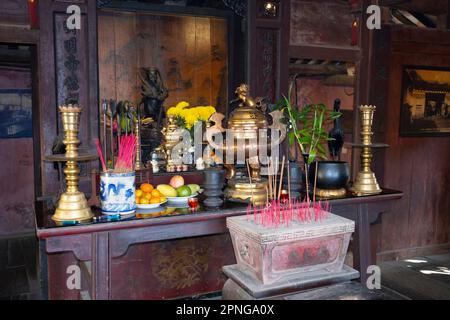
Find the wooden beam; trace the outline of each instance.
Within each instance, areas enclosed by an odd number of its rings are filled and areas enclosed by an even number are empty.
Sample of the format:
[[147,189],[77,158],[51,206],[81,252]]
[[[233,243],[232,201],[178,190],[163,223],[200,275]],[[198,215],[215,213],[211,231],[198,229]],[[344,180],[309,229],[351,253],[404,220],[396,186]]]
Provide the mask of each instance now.
[[297,45],[295,46],[289,46],[289,57],[299,59],[312,59],[331,60],[335,60],[349,62],[355,62],[360,60],[361,56],[360,49],[356,47],[329,46],[313,45]]
[[293,63],[295,64],[291,64],[289,70],[290,74],[297,74],[313,76],[326,76],[340,74],[347,74],[347,69],[345,65],[336,66],[334,65],[315,65],[299,64]]
[[350,76],[346,75],[333,75],[328,77],[324,80],[323,84],[329,86],[342,86],[351,87],[355,85],[355,77]]
[[446,13],[448,9],[448,0],[435,0],[431,1],[415,0],[379,0],[379,5],[382,6],[410,11],[412,11],[431,14],[438,15]]
[[32,44],[37,44],[39,40],[39,30],[35,30],[25,26],[4,26],[0,25],[0,42],[9,43]]

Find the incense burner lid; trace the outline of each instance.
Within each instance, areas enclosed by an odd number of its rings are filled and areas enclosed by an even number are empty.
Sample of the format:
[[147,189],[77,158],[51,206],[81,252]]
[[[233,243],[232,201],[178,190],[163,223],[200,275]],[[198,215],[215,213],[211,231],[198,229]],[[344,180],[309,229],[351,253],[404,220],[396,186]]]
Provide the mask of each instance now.
[[232,112],[229,119],[228,124],[228,128],[232,130],[237,132],[242,131],[263,129],[267,129],[268,127],[267,119],[263,113],[255,107],[247,106],[240,106]]

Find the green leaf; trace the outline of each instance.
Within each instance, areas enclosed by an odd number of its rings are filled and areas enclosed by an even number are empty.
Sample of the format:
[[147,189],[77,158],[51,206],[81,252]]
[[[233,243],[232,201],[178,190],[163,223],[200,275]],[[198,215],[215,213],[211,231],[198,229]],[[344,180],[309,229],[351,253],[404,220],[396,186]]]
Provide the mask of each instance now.
[[322,144],[318,144],[317,147],[318,151],[320,152],[320,156],[324,158],[326,158],[326,151]]
[[292,146],[294,144],[295,140],[295,136],[294,131],[293,133],[292,131],[288,133],[288,135],[289,145]]
[[316,157],[316,151],[314,150],[310,150],[308,161],[308,164],[312,164]]

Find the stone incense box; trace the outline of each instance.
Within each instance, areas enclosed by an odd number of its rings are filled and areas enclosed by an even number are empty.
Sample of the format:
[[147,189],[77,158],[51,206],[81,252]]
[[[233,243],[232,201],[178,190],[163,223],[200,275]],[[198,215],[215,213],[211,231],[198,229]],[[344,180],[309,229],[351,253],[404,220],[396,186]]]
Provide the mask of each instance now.
[[263,284],[271,284],[276,281],[307,273],[327,274],[341,271],[347,251],[351,235],[354,231],[355,225],[353,221],[327,212],[327,218],[320,221],[306,222],[292,221],[288,227],[281,225],[277,227],[273,226],[268,228],[254,222],[253,217],[243,216],[227,218],[227,223],[231,236],[238,267],[241,271],[253,276]]

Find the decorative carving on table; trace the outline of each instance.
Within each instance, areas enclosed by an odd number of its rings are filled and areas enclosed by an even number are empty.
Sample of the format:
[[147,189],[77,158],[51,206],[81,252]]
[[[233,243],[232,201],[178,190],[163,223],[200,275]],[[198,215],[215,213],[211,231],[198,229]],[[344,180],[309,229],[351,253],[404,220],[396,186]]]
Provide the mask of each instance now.
[[211,247],[197,248],[193,246],[184,246],[175,248],[163,247],[159,248],[153,256],[155,257],[151,267],[153,275],[159,280],[164,287],[182,289],[189,287],[201,281],[202,275],[209,269],[209,260],[213,253]]

